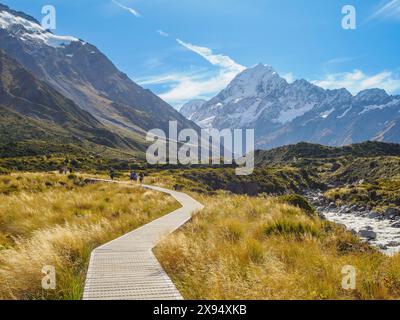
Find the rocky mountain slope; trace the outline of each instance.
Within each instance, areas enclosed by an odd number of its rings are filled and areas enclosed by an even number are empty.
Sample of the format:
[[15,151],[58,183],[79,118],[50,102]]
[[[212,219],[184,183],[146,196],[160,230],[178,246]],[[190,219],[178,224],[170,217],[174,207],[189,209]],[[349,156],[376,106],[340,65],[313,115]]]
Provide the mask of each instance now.
[[156,128],[167,129],[169,120],[177,120],[180,127],[199,129],[193,122],[189,121],[173,108],[150,91],[144,89],[135,83],[125,74],[118,70],[108,58],[94,46],[82,40],[69,36],[59,36],[43,29],[35,19],[23,13],[14,11],[5,6],[0,4],[0,47],[10,56],[14,58],[36,77],[50,85],[66,97],[72,100],[82,109],[89,112],[104,124],[143,134],[148,130]]
[[378,89],[365,90],[354,96],[345,89],[331,90],[325,90],[305,80],[299,80],[289,83],[284,79],[270,66],[260,64],[242,72],[226,88],[210,101],[199,105],[195,111],[196,104],[182,107],[182,113],[204,127],[212,126],[219,129],[228,128],[254,128],[256,132],[256,143],[259,148],[270,148],[303,141],[335,146],[345,145],[370,140],[396,142],[400,142],[400,96],[390,96],[384,90]]
[[181,113],[188,119],[192,121],[194,117],[197,117],[197,115],[200,111],[202,107],[208,101],[201,99],[196,99],[190,101],[181,107],[180,112]]
[[141,147],[134,141],[123,137],[110,131],[93,116],[76,105],[73,101],[66,98],[49,85],[37,79],[17,62],[0,50],[0,108],[1,112],[0,121],[0,144],[21,143],[36,144],[41,141],[53,144],[66,144],[87,145],[88,148],[103,147],[125,150],[137,150]]

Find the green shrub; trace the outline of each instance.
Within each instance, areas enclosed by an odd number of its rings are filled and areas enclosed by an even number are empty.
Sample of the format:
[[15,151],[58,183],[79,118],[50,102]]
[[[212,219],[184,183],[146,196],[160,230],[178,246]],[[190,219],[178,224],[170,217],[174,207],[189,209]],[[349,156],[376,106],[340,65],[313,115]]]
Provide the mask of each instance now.
[[286,219],[279,219],[269,224],[265,227],[264,232],[266,236],[275,235],[289,236],[293,236],[298,239],[300,239],[307,235],[310,235],[314,237],[319,237],[320,232],[319,232],[318,228],[311,223],[308,223],[299,221],[295,221]]
[[74,174],[69,174],[68,177],[69,180],[77,180],[77,176]]
[[315,209],[308,201],[308,200],[301,196],[296,194],[292,194],[288,195],[284,195],[279,197],[278,200],[281,202],[286,203],[290,205],[295,206],[303,210],[308,214],[310,215],[314,215],[316,210]]
[[10,171],[8,169],[1,167],[0,168],[0,175],[6,175],[10,174]]

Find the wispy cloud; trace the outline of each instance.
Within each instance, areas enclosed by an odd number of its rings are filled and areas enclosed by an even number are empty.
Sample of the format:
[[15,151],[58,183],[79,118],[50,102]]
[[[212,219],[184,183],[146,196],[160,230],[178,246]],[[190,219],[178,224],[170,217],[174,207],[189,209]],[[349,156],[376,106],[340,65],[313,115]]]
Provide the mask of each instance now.
[[113,3],[123,9],[126,10],[132,14],[137,17],[140,17],[140,15],[138,11],[130,7],[126,6],[115,0],[112,0]]
[[376,9],[376,11],[366,19],[366,22],[377,19],[400,19],[400,0],[389,0]]
[[169,33],[165,32],[161,30],[157,30],[157,33],[162,36],[165,37],[169,37],[170,36]]
[[185,48],[199,55],[208,61],[214,67],[211,69],[198,69],[195,71],[191,70],[185,73],[174,73],[141,79],[137,81],[142,85],[167,85],[170,89],[165,92],[160,94],[161,98],[174,105],[179,106],[191,99],[202,98],[208,99],[226,87],[233,78],[239,73],[245,69],[245,67],[237,63],[228,56],[220,54],[214,54],[211,49],[187,43],[179,39],[175,40]]
[[336,64],[340,64],[350,62],[359,59],[359,57],[336,57],[338,58],[333,58],[327,61],[326,64],[331,65]]
[[212,65],[220,67],[231,71],[235,71],[239,72],[244,71],[245,67],[239,64],[234,61],[228,56],[220,54],[213,54],[212,50],[206,47],[203,47],[184,42],[179,39],[175,39],[178,43],[189,50],[194,52],[201,56],[212,64]]
[[366,89],[377,88],[381,88],[392,94],[400,92],[400,78],[391,71],[383,71],[379,73],[371,75],[366,75],[363,71],[359,70],[353,70],[355,71],[342,73],[330,74],[326,75],[323,79],[314,81],[311,82],[326,89],[333,89],[344,88],[348,89],[351,93],[356,94],[361,91]]

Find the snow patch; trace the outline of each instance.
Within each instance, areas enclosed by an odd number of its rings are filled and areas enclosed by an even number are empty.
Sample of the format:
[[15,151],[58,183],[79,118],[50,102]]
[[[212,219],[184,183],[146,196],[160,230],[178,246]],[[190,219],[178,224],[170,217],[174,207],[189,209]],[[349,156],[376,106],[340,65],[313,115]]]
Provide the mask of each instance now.
[[335,111],[335,109],[333,108],[331,109],[326,111],[320,114],[320,118],[321,117],[325,119],[328,118],[328,117],[331,113]]
[[211,117],[204,119],[196,123],[202,128],[212,128],[212,124],[215,118],[215,116],[211,116]]
[[38,24],[21,17],[12,14],[6,11],[0,11],[0,28],[5,29],[13,33],[13,29],[18,26],[23,29],[17,30],[13,34],[24,41],[30,40],[42,42],[48,46],[56,48],[61,47],[68,45],[72,42],[76,42],[80,40],[71,36],[58,36],[46,30]]
[[337,120],[338,119],[345,117],[347,114],[352,108],[353,107],[350,107],[344,111],[340,116],[337,116]]
[[386,104],[382,105],[371,105],[364,108],[359,114],[360,115],[366,113],[370,111],[379,109],[381,110],[385,108],[393,106],[399,103],[400,103],[400,100],[394,100]]
[[302,116],[303,115],[314,108],[314,103],[308,103],[301,107],[296,109],[294,108],[284,111],[282,111],[277,119],[278,122],[282,123],[286,123],[291,121],[298,117]]

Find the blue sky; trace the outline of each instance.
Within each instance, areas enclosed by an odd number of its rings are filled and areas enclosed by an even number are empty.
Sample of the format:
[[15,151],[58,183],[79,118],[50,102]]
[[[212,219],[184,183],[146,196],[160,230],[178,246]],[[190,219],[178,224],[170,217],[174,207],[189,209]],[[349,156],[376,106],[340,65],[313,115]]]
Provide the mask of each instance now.
[[[354,94],[361,90],[372,87],[381,87],[393,94],[400,93],[400,0],[250,0],[82,0],[78,1],[62,0],[0,0],[4,4],[32,15],[41,21],[41,6],[51,4],[57,9],[57,34],[76,36],[97,46],[124,72],[144,87],[149,88],[176,107],[193,98],[210,98],[223,89],[237,73],[260,62],[271,65],[283,76],[289,80],[304,78],[326,88],[346,87]],[[344,30],[341,25],[343,5],[354,5],[357,15],[357,30]]]

